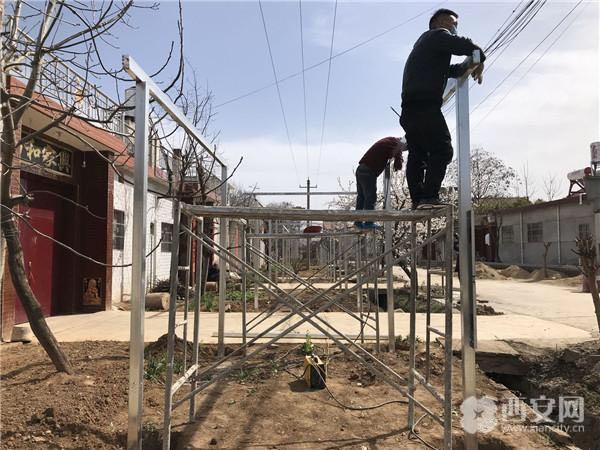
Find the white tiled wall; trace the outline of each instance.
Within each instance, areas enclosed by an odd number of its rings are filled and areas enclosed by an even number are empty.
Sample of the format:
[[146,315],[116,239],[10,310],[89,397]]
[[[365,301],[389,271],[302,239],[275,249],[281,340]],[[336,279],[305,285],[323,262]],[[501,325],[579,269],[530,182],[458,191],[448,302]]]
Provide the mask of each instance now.
[[[132,262],[132,236],[133,214],[133,186],[127,183],[122,183],[115,179],[114,184],[114,209],[124,211],[125,215],[125,238],[123,250],[113,250],[113,265],[128,264]],[[147,199],[147,239],[146,246],[148,254],[156,245],[161,238],[161,222],[172,223],[172,201],[164,199],[157,199],[155,194],[149,193]],[[147,260],[146,272],[147,276],[147,288],[151,287],[155,280],[168,278],[171,252],[164,252],[159,246]],[[113,303],[129,301],[131,294],[131,267],[124,268],[113,268],[112,293]],[[151,224],[154,224],[154,234],[151,234]]]

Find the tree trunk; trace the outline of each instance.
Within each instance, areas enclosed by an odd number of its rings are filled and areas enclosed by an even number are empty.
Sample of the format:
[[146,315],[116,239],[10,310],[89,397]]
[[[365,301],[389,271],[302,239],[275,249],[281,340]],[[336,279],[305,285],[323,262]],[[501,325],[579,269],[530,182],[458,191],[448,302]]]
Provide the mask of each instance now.
[[6,239],[8,262],[12,281],[22,305],[26,312],[32,331],[42,346],[45,350],[59,372],[73,373],[73,369],[68,359],[62,350],[48,326],[46,322],[41,308],[28,282],[24,266],[24,261],[22,247],[18,235],[18,230],[14,218],[7,217],[2,224],[2,230]]
[[595,313],[598,325],[598,329],[600,330],[600,294],[598,288],[598,283],[595,275],[589,279],[590,290],[593,300],[595,311]]
[[[8,265],[12,281],[19,299],[25,311],[32,330],[39,342],[45,350],[59,372],[73,373],[72,367],[67,357],[63,352],[46,322],[40,305],[35,296],[30,286],[25,271],[23,253],[15,217],[11,212],[14,205],[10,205],[12,169],[8,169],[2,175],[0,191],[0,215],[1,229],[5,239],[7,254]],[[2,137],[1,158],[6,167],[12,167],[14,163],[14,154],[16,150],[16,141],[15,132],[9,119],[11,115],[8,105],[9,99],[4,91],[2,98],[1,114],[5,119]]]

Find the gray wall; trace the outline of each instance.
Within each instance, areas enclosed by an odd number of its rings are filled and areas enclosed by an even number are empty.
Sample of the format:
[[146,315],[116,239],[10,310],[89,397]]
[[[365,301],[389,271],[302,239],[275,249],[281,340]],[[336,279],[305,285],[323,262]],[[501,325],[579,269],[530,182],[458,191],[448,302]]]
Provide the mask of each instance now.
[[[514,233],[514,243],[505,242],[501,232],[499,250],[501,261],[505,263],[543,265],[544,246],[542,242],[528,242],[527,224],[541,222],[543,226],[543,242],[552,242],[548,254],[548,265],[574,265],[578,263],[578,258],[571,250],[575,248],[574,242],[579,232],[579,224],[588,224],[590,234],[594,234],[593,216],[591,206],[586,204],[568,203],[569,204],[552,205],[513,212],[502,213],[502,227],[512,225]],[[520,229],[520,217],[522,213],[523,230]],[[523,255],[521,255],[521,238],[523,243]],[[560,245],[559,242],[559,229],[560,231]]]

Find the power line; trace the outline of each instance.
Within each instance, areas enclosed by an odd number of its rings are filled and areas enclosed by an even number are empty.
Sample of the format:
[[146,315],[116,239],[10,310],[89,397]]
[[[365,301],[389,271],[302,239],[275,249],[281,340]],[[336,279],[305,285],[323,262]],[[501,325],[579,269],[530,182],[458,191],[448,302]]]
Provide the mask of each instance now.
[[280,88],[277,78],[276,70],[268,33],[266,23],[262,6],[261,0],[258,0],[259,7],[268,48],[269,55],[276,86],[282,115],[286,133],[293,164],[298,182],[299,182],[299,175],[297,166],[293,150],[287,121],[284,109]]
[[498,83],[492,91],[471,110],[471,114],[475,111],[489,98],[499,89],[530,56],[545,42],[574,11],[584,0],[580,0],[552,29],[532,50],[512,69],[510,73],[503,78],[500,83]]
[[337,8],[338,2],[339,1],[335,0],[334,9],[332,31],[330,48],[330,52],[328,60],[328,70],[325,94],[323,117],[321,130],[321,134],[319,151],[317,169],[317,186],[319,181],[321,161],[322,151],[324,140],[325,127],[327,110],[330,81],[332,61],[332,57],[334,45],[335,30],[336,26]]
[[338,53],[330,57],[305,68],[304,70],[288,75],[269,84],[228,100],[215,106],[215,108],[219,108],[270,88],[280,83],[296,77],[304,72],[317,68],[326,63],[331,59],[334,59],[344,55],[373,41],[411,22],[446,3],[449,0],[444,0],[444,1],[434,6],[429,8],[410,18],[392,27]]
[[[492,66],[499,60],[502,55],[510,46],[518,36],[538,13],[545,4],[547,0],[530,0],[515,17],[511,20],[511,18],[522,2],[512,11],[499,29],[485,46],[484,51],[488,57],[492,56],[498,49],[502,48],[499,54],[489,63],[485,67],[484,73],[487,73]],[[453,93],[451,97],[452,103],[448,105],[443,114],[447,114],[454,108],[456,104]],[[469,87],[469,91],[474,87],[473,83]],[[507,26],[506,24],[510,20],[510,22]],[[526,22],[525,26],[521,25]],[[501,28],[506,25],[504,29]]]
[[299,0],[300,31],[301,52],[302,72],[303,95],[304,115],[305,140],[306,154],[306,162],[307,178],[309,178],[310,172],[309,163],[308,140],[307,112],[306,92],[305,69],[304,51],[303,38],[303,29],[302,6],[302,0]]
[[[547,53],[561,38],[582,13],[587,5],[587,2],[584,6],[574,18],[559,34],[534,62],[527,70],[517,81],[493,107],[488,112],[473,128],[477,127],[504,101],[513,90],[530,72],[537,64]],[[576,7],[579,5],[578,3]]]

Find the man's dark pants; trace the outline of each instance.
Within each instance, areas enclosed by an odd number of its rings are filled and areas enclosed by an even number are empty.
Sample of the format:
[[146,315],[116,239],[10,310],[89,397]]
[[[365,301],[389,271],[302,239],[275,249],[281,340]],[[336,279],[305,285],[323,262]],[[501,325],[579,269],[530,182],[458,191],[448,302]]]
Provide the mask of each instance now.
[[447,165],[451,162],[453,155],[453,149],[451,143],[451,137],[444,117],[440,109],[436,107],[419,108],[403,109],[400,122],[406,133],[407,146],[409,151],[406,169],[407,182],[413,203],[430,200],[439,199],[439,191],[446,172]]
[[356,210],[373,210],[375,207],[377,192],[377,176],[369,167],[364,164],[360,164],[356,170],[357,193]]

